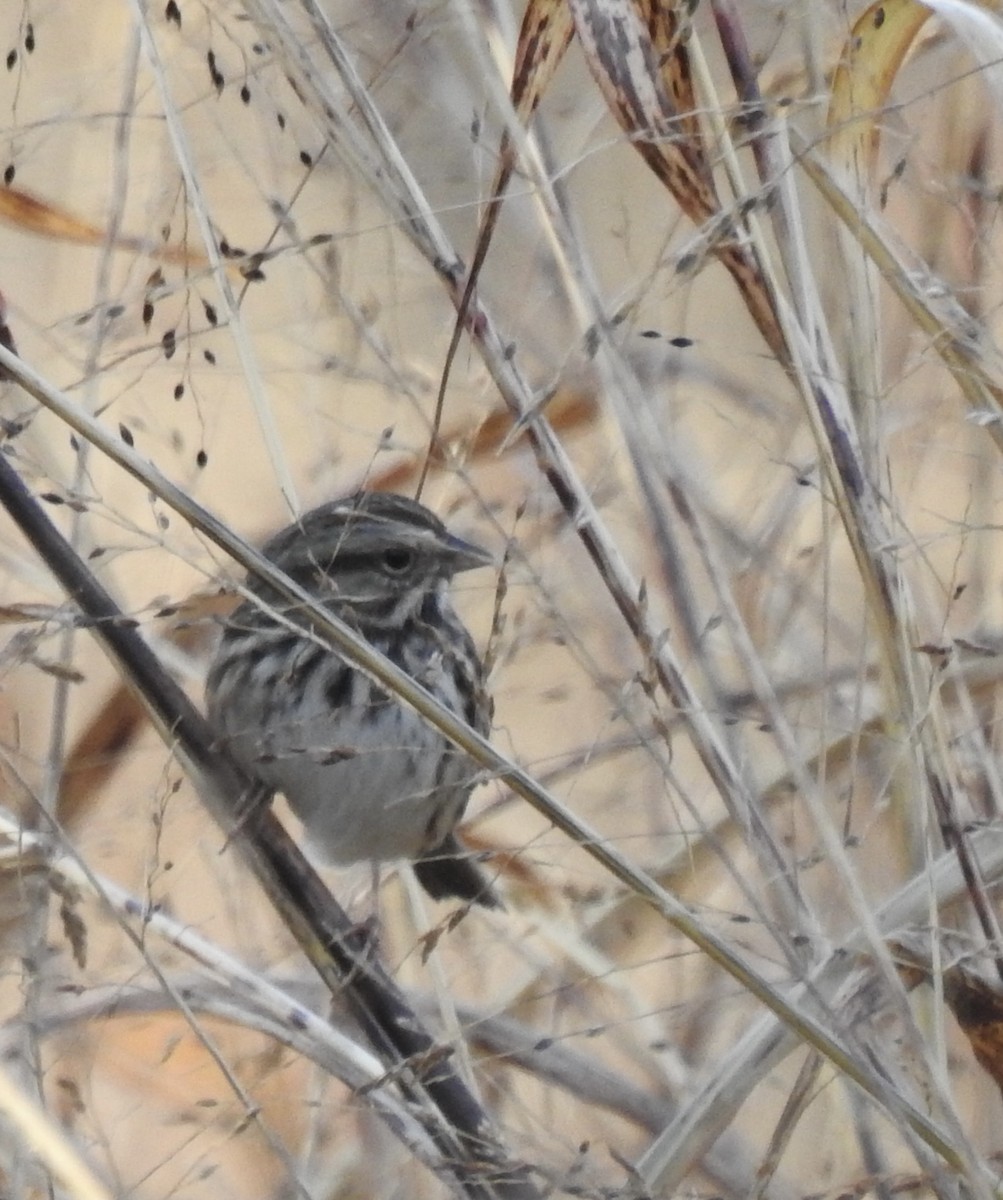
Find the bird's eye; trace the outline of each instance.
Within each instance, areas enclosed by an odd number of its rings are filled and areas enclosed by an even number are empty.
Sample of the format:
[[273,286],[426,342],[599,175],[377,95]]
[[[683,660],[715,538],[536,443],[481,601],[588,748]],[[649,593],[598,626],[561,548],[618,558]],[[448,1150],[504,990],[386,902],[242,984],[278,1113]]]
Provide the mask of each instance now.
[[385,551],[383,555],[383,564],[387,571],[393,574],[401,574],[405,572],[412,566],[414,559],[413,551],[403,547],[394,547]]

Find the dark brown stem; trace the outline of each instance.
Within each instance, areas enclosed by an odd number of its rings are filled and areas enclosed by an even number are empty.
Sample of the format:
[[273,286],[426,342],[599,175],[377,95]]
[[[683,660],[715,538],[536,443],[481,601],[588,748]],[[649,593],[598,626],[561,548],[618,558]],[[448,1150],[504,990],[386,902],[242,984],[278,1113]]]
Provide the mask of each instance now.
[[212,816],[237,847],[286,924],[334,996],[345,998],[358,1022],[406,1094],[427,1097],[443,1120],[429,1120],[429,1103],[415,1105],[416,1113],[443,1155],[452,1178],[470,1200],[535,1200],[538,1194],[524,1165],[512,1161],[495,1135],[487,1115],[448,1062],[448,1057],[422,1026],[399,989],[374,958],[364,935],[345,913],[270,810],[267,791],[250,781],[216,744],[210,727],[104,588],[49,519],[15,470],[8,449],[0,455],[0,501],[87,619],[93,633],[147,707],[160,730],[192,774]]

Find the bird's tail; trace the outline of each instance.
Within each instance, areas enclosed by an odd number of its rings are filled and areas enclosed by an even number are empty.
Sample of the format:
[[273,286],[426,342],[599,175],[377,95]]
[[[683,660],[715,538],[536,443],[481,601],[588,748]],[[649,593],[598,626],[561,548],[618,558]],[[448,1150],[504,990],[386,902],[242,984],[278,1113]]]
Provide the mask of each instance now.
[[429,895],[436,899],[455,897],[490,908],[500,909],[504,906],[485,875],[455,837],[451,834],[439,845],[414,862],[415,872],[420,883]]

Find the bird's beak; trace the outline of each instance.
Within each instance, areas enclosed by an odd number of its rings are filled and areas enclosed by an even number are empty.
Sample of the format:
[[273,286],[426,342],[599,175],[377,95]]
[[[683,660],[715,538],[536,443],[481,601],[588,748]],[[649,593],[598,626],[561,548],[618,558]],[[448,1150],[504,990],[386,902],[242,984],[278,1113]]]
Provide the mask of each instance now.
[[458,572],[490,566],[496,563],[496,557],[487,551],[471,543],[450,534],[445,544],[452,570]]

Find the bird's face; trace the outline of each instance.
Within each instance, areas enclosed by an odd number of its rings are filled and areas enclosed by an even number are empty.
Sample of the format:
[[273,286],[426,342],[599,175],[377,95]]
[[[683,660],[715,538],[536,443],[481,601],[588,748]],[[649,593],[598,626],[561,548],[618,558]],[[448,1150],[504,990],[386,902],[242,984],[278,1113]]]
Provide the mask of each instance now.
[[490,554],[450,533],[431,512],[413,500],[391,494],[365,493],[313,510],[266,545],[263,553],[324,603],[339,612],[373,624],[396,623],[417,611],[430,594],[444,591],[450,579],[459,572],[491,564]]

